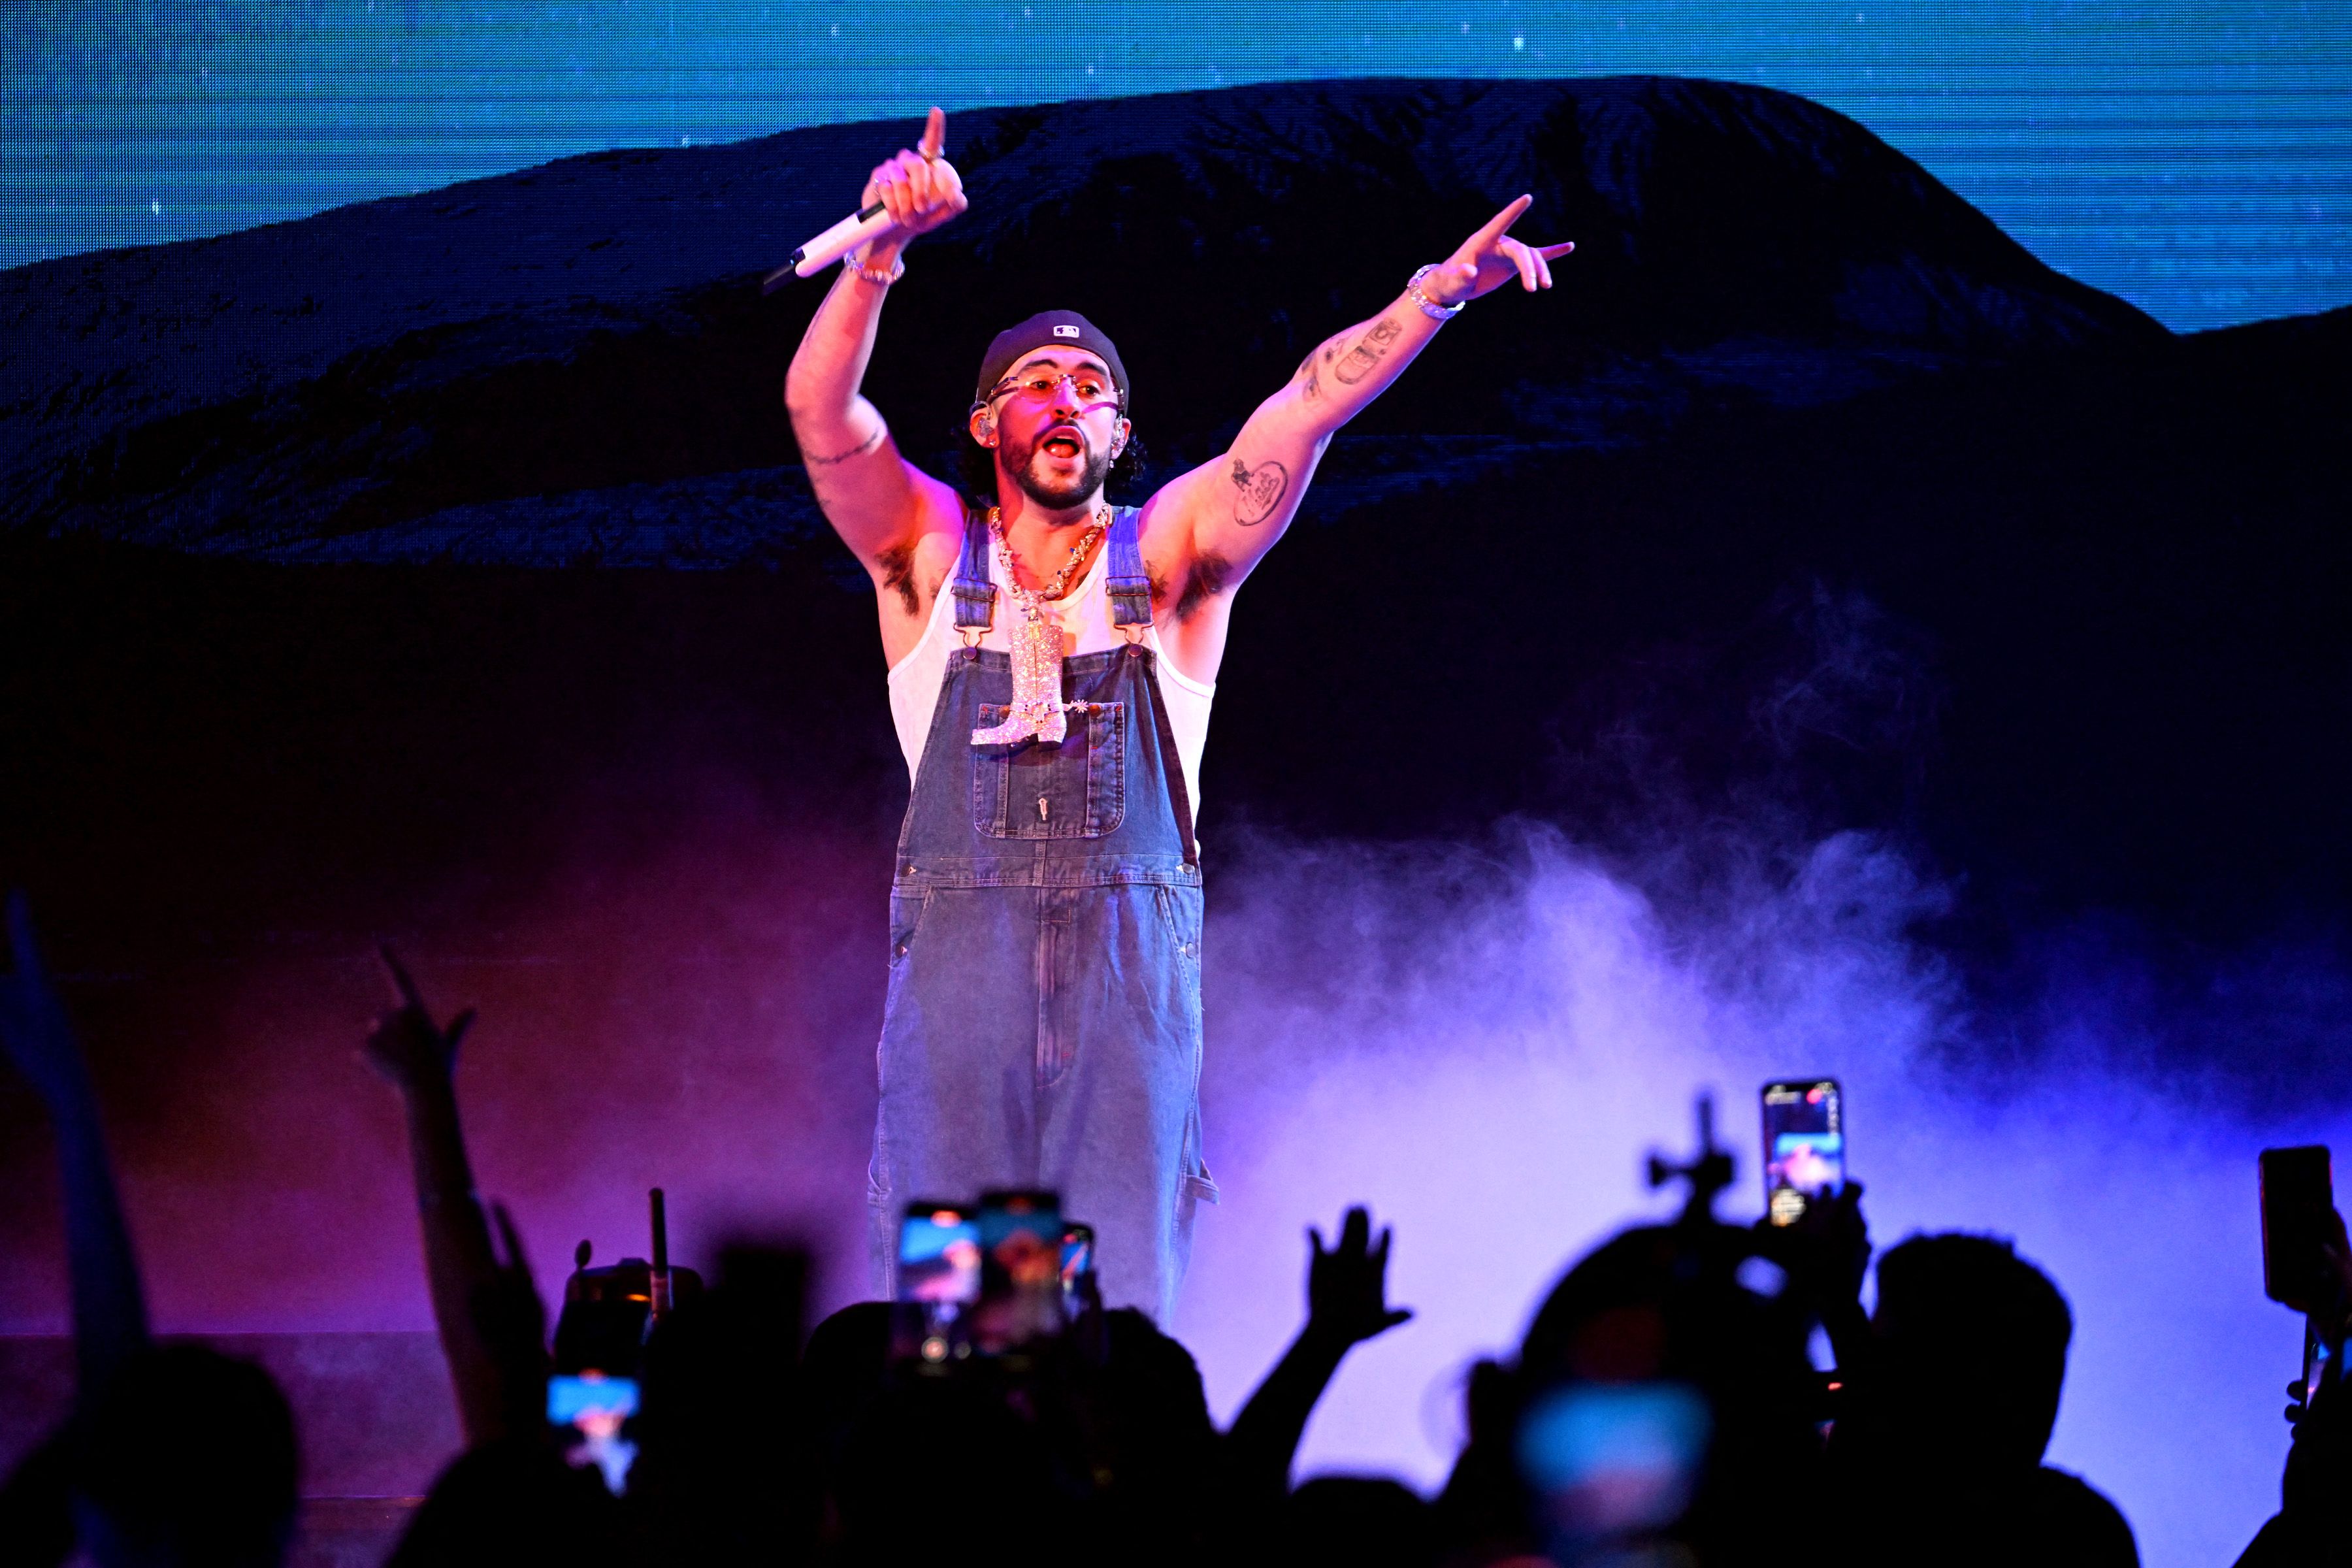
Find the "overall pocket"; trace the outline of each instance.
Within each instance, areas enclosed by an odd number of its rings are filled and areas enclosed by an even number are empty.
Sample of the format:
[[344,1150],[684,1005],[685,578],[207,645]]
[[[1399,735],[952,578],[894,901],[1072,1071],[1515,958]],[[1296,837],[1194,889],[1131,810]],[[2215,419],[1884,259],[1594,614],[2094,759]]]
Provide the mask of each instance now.
[[[1118,828],[1124,817],[1126,704],[1092,703],[1067,712],[1066,739],[1055,745],[1032,739],[1008,746],[978,746],[972,750],[972,812],[975,829],[985,837],[1012,839],[1092,838],[1105,837]],[[1003,722],[1010,712],[1008,705],[982,703],[977,724],[984,728]]]

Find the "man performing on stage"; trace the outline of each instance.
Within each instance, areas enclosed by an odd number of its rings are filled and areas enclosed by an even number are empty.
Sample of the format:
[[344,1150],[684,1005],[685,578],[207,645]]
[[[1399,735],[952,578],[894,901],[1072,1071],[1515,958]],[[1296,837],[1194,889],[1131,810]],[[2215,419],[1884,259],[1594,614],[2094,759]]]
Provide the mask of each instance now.
[[1112,340],[1074,311],[1047,310],[998,335],[982,359],[968,422],[971,439],[992,455],[992,490],[972,502],[905,461],[860,384],[907,243],[966,209],[960,176],[943,158],[944,116],[933,109],[921,144],[877,167],[859,205],[881,200],[893,225],[849,257],[792,360],[784,396],[816,496],[827,518],[875,580],[892,712],[914,782],[892,882],[889,977],[869,1194],[887,1281],[898,1213],[909,1199],[969,1200],[985,1187],[1049,1187],[1097,1232],[1097,1262],[1108,1304],[1141,1306],[1167,1323],[1185,1262],[1194,1202],[1213,1196],[1200,1136],[1202,882],[1194,832],[1200,759],[1234,594],[1289,522],[1330,437],[1389,384],[1465,303],[1516,278],[1528,291],[1550,286],[1549,259],[1571,247],[1528,247],[1505,234],[1530,202],[1520,196],[1377,315],[1328,339],[1244,423],[1227,454],[1164,485],[1139,508],[1107,505],[1103,489],[1130,437],[1131,384]]

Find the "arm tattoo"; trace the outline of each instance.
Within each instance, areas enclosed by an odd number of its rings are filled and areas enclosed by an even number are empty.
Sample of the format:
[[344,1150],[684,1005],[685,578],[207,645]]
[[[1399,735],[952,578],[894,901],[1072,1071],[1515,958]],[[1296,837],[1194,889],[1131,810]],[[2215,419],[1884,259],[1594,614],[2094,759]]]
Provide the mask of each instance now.
[[1336,336],[1320,345],[1304,359],[1294,376],[1302,383],[1302,396],[1305,401],[1312,402],[1319,400],[1322,391],[1320,380],[1321,370],[1334,362],[1343,336]]
[[1370,373],[1388,351],[1388,345],[1401,335],[1402,328],[1384,316],[1375,322],[1358,344],[1352,348],[1334,371],[1335,379],[1343,384],[1355,385]]
[[840,464],[876,449],[887,435],[887,426],[877,423],[877,427],[866,439],[852,448],[832,455],[820,455],[803,452],[803,461],[810,468],[829,467]]
[[1238,457],[1234,461],[1231,477],[1238,492],[1234,505],[1234,521],[1244,528],[1262,524],[1274,512],[1286,492],[1288,477],[1286,466],[1270,459],[1252,468]]

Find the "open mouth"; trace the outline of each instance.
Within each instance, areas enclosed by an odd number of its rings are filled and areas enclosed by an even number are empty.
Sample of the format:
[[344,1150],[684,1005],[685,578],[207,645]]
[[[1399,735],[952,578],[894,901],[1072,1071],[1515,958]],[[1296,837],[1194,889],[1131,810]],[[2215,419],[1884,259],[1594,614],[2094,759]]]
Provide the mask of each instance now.
[[1052,456],[1071,460],[1078,458],[1083,451],[1083,445],[1077,433],[1067,427],[1058,427],[1048,432],[1039,444],[1039,449]]

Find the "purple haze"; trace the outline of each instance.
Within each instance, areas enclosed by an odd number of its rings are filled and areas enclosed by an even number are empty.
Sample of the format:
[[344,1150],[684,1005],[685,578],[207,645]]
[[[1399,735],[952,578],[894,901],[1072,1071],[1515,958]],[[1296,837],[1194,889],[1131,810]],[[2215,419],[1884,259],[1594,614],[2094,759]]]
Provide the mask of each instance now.
[[[1902,855],[1858,834],[1749,858],[1719,879],[1706,916],[1670,917],[1643,894],[1639,868],[1613,872],[1548,830],[1518,828],[1480,846],[1368,847],[1225,834],[1213,843],[1209,982],[1208,1152],[1226,1200],[1203,1215],[1180,1332],[1199,1354],[1219,1414],[1231,1414],[1298,1321],[1306,1226],[1360,1199],[1397,1229],[1393,1292],[1419,1319],[1351,1357],[1308,1435],[1305,1468],[1381,1468],[1434,1484],[1456,1434],[1454,1381],[1473,1356],[1507,1348],[1549,1282],[1581,1247],[1668,1204],[1640,1188],[1641,1155],[1688,1148],[1693,1091],[1711,1086],[1742,1170],[1726,1215],[1757,1211],[1754,1090],[1766,1076],[1826,1071],[1845,1080],[1853,1157],[1882,1247],[1917,1228],[1976,1228],[2011,1236],[2067,1290],[2080,1325],[2053,1459],[2086,1475],[2125,1507],[2153,1568],[2229,1561],[2271,1509],[2286,1433],[2276,1412],[2300,1342],[2294,1319],[2261,1298],[2252,1157],[2263,1144],[2352,1136],[2339,1114],[2272,1125],[2222,1108],[2244,1099],[2116,1067],[2143,1054],[2105,996],[1989,1021],[1908,929],[1949,896]],[[701,1263],[732,1233],[800,1234],[820,1247],[824,1306],[854,1299],[882,965],[882,864],[864,838],[813,836],[719,780],[678,828],[635,837],[612,830],[626,811],[584,807],[572,861],[531,887],[488,891],[452,878],[393,931],[432,997],[482,1007],[461,1080],[482,1187],[511,1202],[551,1290],[583,1235],[606,1260],[644,1247],[643,1190],[666,1185],[681,1259]],[[79,984],[161,1323],[173,1331],[418,1328],[427,1324],[396,1102],[357,1055],[365,1017],[383,1002],[365,931],[285,933],[210,980],[183,981],[187,1037],[152,1075],[99,984]],[[16,1268],[0,1275],[0,1325],[20,1332],[64,1326],[47,1151],[20,1146],[5,1214]],[[2009,1030],[2025,1045],[1998,1074],[1969,1066],[1971,1045]]]

